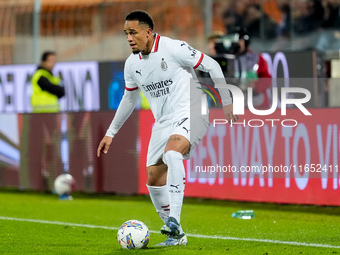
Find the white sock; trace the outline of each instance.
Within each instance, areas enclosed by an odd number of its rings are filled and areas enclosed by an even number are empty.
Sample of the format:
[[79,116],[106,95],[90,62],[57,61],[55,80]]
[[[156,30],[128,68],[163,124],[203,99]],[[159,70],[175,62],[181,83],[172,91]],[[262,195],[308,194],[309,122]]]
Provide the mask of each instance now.
[[169,198],[169,194],[167,185],[161,186],[152,186],[146,185],[149,191],[152,202],[157,212],[164,223],[166,223],[169,217],[170,209]]
[[[183,163],[183,157],[181,153],[172,150],[166,152],[164,156],[165,162],[168,167],[167,180],[167,184],[169,192],[170,212],[169,217],[174,217],[180,224],[180,218],[181,210],[183,203],[184,192],[185,184],[185,171]],[[182,229],[179,230],[182,232]]]

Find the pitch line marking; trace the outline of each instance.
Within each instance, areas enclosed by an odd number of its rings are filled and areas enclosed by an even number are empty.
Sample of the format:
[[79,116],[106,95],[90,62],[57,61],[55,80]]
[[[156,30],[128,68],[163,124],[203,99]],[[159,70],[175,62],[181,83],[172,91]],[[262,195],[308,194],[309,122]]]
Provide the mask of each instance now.
[[[297,242],[285,241],[265,239],[245,238],[232,237],[220,236],[215,236],[195,234],[190,234],[186,233],[187,237],[191,237],[209,239],[231,240],[240,241],[244,241],[261,242],[266,243],[283,244],[301,246],[317,247],[326,248],[333,248],[340,249],[340,246],[331,245],[325,244],[309,243]],[[120,228],[116,227],[102,226],[86,224],[73,223],[56,221],[39,220],[33,219],[17,218],[0,216],[0,220],[17,221],[37,223],[56,225],[65,225],[77,227],[81,227],[99,229],[117,230]],[[150,230],[151,233],[160,234],[159,231]]]

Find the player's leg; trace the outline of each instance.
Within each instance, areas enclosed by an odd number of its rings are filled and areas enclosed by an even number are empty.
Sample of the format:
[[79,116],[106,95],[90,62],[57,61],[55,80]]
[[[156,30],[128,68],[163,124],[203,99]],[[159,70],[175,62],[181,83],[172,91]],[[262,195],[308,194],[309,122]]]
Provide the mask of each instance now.
[[159,245],[180,245],[187,244],[187,241],[180,224],[180,220],[181,210],[183,203],[185,184],[185,171],[183,163],[183,159],[189,159],[191,150],[195,147],[204,136],[208,130],[209,122],[206,118],[193,118],[190,122],[190,118],[184,118],[176,124],[168,141],[164,152],[163,161],[168,165],[167,184],[169,191],[170,213],[168,222],[162,227],[161,232],[171,237],[166,241]]
[[177,122],[173,123],[173,127],[171,133],[164,150],[163,161],[167,164],[168,168],[167,180],[167,184],[169,191],[170,214],[168,223],[164,226],[161,231],[162,233],[172,237],[177,236],[183,232],[180,227],[180,219],[181,211],[183,203],[185,183],[185,171],[183,161],[183,156],[189,152],[190,148],[190,117],[185,117],[187,118],[183,118]]
[[160,126],[154,125],[151,136],[148,149],[147,160],[147,182],[146,184],[149,191],[150,197],[155,208],[161,219],[166,223],[168,219],[170,210],[169,207],[169,194],[168,189],[166,185],[167,177],[167,165],[163,163],[162,157],[169,135],[169,133],[171,130],[169,126]]
[[[167,185],[169,192],[170,215],[169,213],[170,220],[173,220],[176,224],[180,225],[180,218],[184,195],[185,183],[185,170],[183,162],[183,155],[187,153],[190,147],[190,143],[188,139],[181,135],[175,134],[170,136],[164,152],[164,160],[168,167],[167,181]],[[171,235],[175,236],[181,233],[179,227],[178,230],[175,229],[169,233],[170,237]]]
[[[167,174],[167,164],[166,166],[161,159],[158,164],[147,167],[147,185],[150,195],[151,199],[156,210],[162,220],[166,223],[168,222],[170,210],[169,197],[169,193],[168,188],[166,184]],[[170,238],[165,241],[157,245],[163,246],[182,245],[187,245],[187,239],[180,226],[180,230],[183,234],[175,238],[176,239]]]
[[181,135],[175,134],[171,135],[164,151],[164,156],[163,158],[166,163],[168,168],[167,175],[167,185],[169,192],[169,197],[170,211],[169,218],[165,225],[162,227],[161,232],[169,237],[169,239],[157,245],[165,246],[178,245],[187,245],[187,238],[184,233],[180,224],[180,218],[181,210],[183,203],[184,192],[185,184],[185,171],[183,163],[183,154],[185,154],[189,151],[190,145],[189,140]]
[[170,211],[169,196],[168,188],[166,184],[167,174],[167,165],[165,165],[161,159],[156,163],[158,164],[152,165],[147,167],[147,187],[149,191],[150,197],[155,208],[161,219],[166,223],[168,219]]

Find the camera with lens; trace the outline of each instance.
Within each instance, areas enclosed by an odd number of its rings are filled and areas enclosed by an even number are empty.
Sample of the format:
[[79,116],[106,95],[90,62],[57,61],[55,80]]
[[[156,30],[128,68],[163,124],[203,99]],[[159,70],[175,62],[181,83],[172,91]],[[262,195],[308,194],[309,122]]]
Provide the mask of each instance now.
[[[221,37],[216,40],[215,44],[215,48],[216,54],[213,58],[219,63],[224,73],[227,78],[234,78],[234,65],[235,59],[247,51],[247,49],[250,43],[250,39],[249,34],[246,28],[242,27],[236,27],[232,32],[232,33]],[[244,39],[244,47],[241,49],[240,40]]]
[[216,40],[215,47],[216,52],[218,55],[223,54],[231,54],[236,55],[240,50],[239,38],[239,34],[235,34],[231,35],[227,35],[222,37]]
[[[246,51],[250,43],[250,37],[248,32],[246,28],[242,27],[236,27],[231,34],[226,35],[221,37],[216,41],[215,45],[215,49],[218,55],[219,54],[232,54],[236,55],[241,54],[245,51]],[[244,45],[245,49],[241,49],[240,44],[240,40],[244,40]]]

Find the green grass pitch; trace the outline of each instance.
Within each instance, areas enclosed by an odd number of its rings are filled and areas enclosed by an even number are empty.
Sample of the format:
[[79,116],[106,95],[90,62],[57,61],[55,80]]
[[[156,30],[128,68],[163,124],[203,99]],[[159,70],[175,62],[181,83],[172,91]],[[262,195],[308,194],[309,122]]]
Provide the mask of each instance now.
[[[24,192],[2,191],[0,195],[0,254],[206,254],[340,254],[340,207],[326,207],[294,205],[284,205],[191,199],[185,199],[181,221],[184,229],[188,235],[189,246],[182,247],[158,247],[154,245],[166,239],[158,231],[162,224],[148,196],[123,196],[74,194],[74,201],[60,201],[56,195]],[[123,222],[131,219],[137,219],[143,221],[151,231],[150,242],[146,250],[123,250],[119,245],[116,238],[117,230]],[[255,213],[255,218],[250,220],[243,220],[231,218],[231,213],[242,209],[253,209]]]

